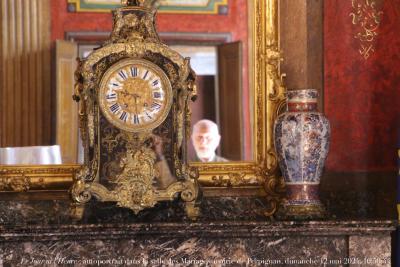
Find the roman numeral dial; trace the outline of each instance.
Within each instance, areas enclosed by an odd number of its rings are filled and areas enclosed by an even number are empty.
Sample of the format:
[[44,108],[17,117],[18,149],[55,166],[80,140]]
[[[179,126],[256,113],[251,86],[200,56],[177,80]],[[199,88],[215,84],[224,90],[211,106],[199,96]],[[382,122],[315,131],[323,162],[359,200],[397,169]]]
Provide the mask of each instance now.
[[100,109],[107,120],[115,126],[121,129],[132,132],[138,132],[153,129],[160,125],[165,119],[169,113],[172,102],[172,90],[170,82],[167,76],[161,68],[154,64],[146,60],[140,59],[124,59],[111,66],[104,74],[100,84],[99,97]]

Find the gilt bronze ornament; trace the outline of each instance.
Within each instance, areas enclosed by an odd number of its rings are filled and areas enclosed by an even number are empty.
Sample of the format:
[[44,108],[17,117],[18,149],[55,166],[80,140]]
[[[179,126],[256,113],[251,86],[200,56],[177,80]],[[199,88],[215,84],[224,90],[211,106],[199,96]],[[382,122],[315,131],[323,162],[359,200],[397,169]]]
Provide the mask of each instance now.
[[183,57],[160,41],[154,25],[155,1],[142,1],[122,1],[126,5],[114,11],[114,26],[110,38],[105,44],[79,63],[76,73],[76,94],[74,98],[80,102],[80,127],[85,153],[85,162],[75,180],[71,192],[79,209],[93,197],[101,201],[115,202],[118,206],[128,208],[137,213],[144,209],[153,207],[160,201],[174,200],[178,194],[185,203],[187,216],[194,219],[199,215],[196,200],[198,195],[197,170],[187,164],[186,142],[190,128],[190,112],[189,103],[195,95],[195,74],[190,67],[189,59]]

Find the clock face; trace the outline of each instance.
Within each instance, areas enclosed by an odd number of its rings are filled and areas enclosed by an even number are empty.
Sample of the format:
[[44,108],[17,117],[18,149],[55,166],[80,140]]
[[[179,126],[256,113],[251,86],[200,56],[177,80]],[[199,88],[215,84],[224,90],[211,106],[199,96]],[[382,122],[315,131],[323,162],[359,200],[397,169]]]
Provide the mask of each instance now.
[[165,119],[170,109],[172,101],[172,89],[169,80],[164,72],[156,65],[148,61],[140,59],[125,59],[111,66],[104,74],[100,84],[99,101],[102,112],[109,122],[121,129],[132,132],[136,132],[145,131],[153,129],[162,123]]

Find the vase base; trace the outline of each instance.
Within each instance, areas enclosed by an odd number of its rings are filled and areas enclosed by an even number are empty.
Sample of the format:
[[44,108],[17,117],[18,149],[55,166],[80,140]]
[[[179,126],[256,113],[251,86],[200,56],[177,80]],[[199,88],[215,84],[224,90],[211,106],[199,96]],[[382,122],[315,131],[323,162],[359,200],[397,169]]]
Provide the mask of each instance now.
[[322,203],[304,204],[294,204],[284,203],[279,209],[276,214],[277,219],[288,220],[319,220],[323,219],[327,217],[327,213],[325,208]]

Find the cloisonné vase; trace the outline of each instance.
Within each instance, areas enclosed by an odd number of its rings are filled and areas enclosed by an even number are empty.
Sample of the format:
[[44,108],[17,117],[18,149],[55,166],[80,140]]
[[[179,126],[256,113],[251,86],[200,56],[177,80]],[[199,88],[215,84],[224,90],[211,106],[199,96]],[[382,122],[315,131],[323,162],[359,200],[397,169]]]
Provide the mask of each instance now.
[[279,165],[285,181],[287,193],[280,212],[285,217],[293,219],[310,219],[323,218],[325,215],[325,210],[319,198],[319,186],[325,160],[328,154],[330,138],[330,124],[326,117],[317,111],[317,99],[318,93],[316,89],[288,90],[287,111],[279,116],[275,122],[274,129],[275,146],[278,156]]

